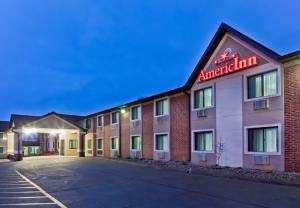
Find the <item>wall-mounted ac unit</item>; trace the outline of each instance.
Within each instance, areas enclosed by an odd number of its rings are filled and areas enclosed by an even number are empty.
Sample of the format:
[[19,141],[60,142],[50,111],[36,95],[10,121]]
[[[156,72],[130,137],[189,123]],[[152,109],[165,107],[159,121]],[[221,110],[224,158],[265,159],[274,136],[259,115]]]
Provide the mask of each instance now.
[[254,110],[258,110],[267,109],[269,108],[269,101],[268,99],[264,99],[262,100],[258,100],[253,102],[253,106]]
[[158,159],[162,160],[166,159],[166,154],[168,153],[164,152],[158,152],[157,157],[158,155]]
[[201,109],[197,111],[197,117],[206,117],[207,115],[207,109]]
[[205,153],[201,153],[197,155],[198,159],[198,160],[202,162],[207,161],[207,155]]
[[140,125],[140,121],[131,121],[131,127],[134,128],[139,126]]
[[135,158],[139,159],[143,157],[142,156],[141,151],[131,151],[130,156],[131,154],[131,158]]
[[270,164],[270,157],[265,155],[255,155],[254,158],[254,163],[257,165],[266,165]]
[[116,157],[115,158],[119,157],[119,151],[117,150],[112,150],[112,157]]
[[111,124],[111,129],[118,129],[119,128],[119,124]]
[[98,127],[98,131],[103,131],[103,127]]
[[97,150],[97,155],[103,155],[103,150]]
[[91,154],[92,156],[93,152],[92,150],[88,150],[87,152],[90,156]]
[[166,114],[165,116],[161,116],[157,117],[157,121],[158,123],[162,123],[166,121],[167,121],[168,117]]

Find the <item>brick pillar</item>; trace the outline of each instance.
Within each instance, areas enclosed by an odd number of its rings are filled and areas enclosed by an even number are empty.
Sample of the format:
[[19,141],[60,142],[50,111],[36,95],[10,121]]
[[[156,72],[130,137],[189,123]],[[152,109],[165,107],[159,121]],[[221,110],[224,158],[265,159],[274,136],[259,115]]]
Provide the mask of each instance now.
[[143,158],[148,159],[153,159],[153,103],[148,103],[150,104],[146,104],[142,105],[142,129],[142,152]]
[[284,129],[285,157],[285,171],[291,171],[300,172],[300,117],[299,119],[300,111],[300,65],[296,65],[291,67],[284,69],[284,110],[285,116],[284,114],[285,125]]
[[109,113],[104,115],[104,133],[103,137],[104,141],[103,140],[104,144],[104,156],[106,157],[110,157],[110,115]]
[[120,130],[120,142],[121,146],[120,152],[121,150],[121,155],[124,159],[125,158],[130,156],[130,123],[129,118],[130,114],[129,109],[126,109],[126,112],[122,113],[120,113],[120,125],[121,123]]
[[93,140],[93,156],[96,156],[97,154],[97,117],[93,117],[95,118],[92,118],[92,124]]

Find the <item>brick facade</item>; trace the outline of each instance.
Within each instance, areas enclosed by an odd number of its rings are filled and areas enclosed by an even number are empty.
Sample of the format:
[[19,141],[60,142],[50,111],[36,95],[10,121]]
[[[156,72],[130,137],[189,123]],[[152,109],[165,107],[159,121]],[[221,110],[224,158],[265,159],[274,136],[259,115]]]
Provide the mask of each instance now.
[[92,118],[92,124],[93,140],[93,145],[94,143],[93,148],[93,156],[96,156],[97,154],[97,117],[93,117],[95,118]]
[[130,156],[130,118],[129,120],[130,113],[129,109],[126,109],[126,112],[120,114],[120,125],[121,123],[120,129],[121,127],[120,143],[121,157],[125,158]]
[[153,103],[149,103],[151,104],[146,104],[142,105],[142,123],[143,127],[142,134],[142,150],[143,158],[148,159],[153,159]]
[[106,157],[110,157],[110,114],[105,114],[104,117],[104,156]]
[[286,171],[293,171],[300,172],[300,117],[299,119],[300,111],[300,65],[295,65],[297,66],[292,66],[284,70],[284,80],[285,78],[284,87],[285,91],[284,94],[285,128],[284,134],[285,136],[285,167]]
[[170,115],[171,125],[170,129],[171,147],[171,160],[180,161],[188,161],[190,158],[190,147],[189,142],[190,144],[189,133],[189,96],[185,94],[183,94],[178,96],[170,98]]

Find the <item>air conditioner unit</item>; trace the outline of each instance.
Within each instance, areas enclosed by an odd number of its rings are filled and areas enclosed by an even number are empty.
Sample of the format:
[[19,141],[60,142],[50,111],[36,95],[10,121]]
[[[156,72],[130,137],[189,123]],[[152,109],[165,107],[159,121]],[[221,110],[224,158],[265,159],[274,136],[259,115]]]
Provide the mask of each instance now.
[[266,165],[270,164],[270,157],[265,155],[255,155],[254,158],[254,163],[257,165]]
[[113,152],[112,151],[112,156],[116,158],[119,157],[119,151],[117,150],[112,150]]
[[197,155],[198,159],[198,160],[202,162],[207,161],[207,155],[205,153],[201,153]]
[[118,129],[119,128],[119,124],[111,124],[111,129]]
[[159,152],[158,155],[158,159],[162,160],[166,159],[166,152]]
[[269,107],[269,101],[268,99],[264,99],[262,100],[258,100],[253,102],[253,106],[254,110],[268,109]]
[[158,123],[162,123],[166,121],[167,120],[167,116],[159,116],[158,118],[157,116],[157,121]]
[[88,150],[88,154],[91,155],[93,154],[93,151],[92,150]]
[[197,117],[206,117],[207,115],[207,109],[200,109],[202,110],[198,110],[197,113]]
[[103,150],[97,150],[97,155],[103,155]]
[[131,127],[134,128],[139,126],[140,125],[140,121],[132,121],[131,123]]

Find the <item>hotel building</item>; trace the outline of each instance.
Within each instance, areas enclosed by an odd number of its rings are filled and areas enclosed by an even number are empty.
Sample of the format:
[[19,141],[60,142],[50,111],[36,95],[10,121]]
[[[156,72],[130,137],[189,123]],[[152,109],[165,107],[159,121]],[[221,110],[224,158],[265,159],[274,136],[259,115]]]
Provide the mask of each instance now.
[[139,158],[159,160],[190,161],[195,164],[280,170],[281,171],[300,171],[300,57],[300,51],[281,56],[231,27],[222,23],[185,85],[179,88],[101,111],[85,116],[78,116],[59,114],[54,112],[41,116],[12,115],[9,122],[9,126],[5,132],[7,140],[7,154],[19,159],[23,156],[41,154],[77,155],[81,156]]

